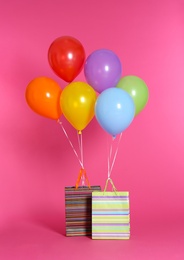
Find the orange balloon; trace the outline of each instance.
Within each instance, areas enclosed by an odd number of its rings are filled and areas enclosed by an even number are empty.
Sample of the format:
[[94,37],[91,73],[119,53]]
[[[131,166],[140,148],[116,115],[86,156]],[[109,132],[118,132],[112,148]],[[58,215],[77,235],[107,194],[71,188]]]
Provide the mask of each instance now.
[[26,89],[25,97],[28,104],[33,111],[42,116],[53,119],[59,119],[62,113],[60,106],[60,96],[62,91],[59,85],[53,80],[49,78],[45,77],[38,77],[31,81],[28,85]]

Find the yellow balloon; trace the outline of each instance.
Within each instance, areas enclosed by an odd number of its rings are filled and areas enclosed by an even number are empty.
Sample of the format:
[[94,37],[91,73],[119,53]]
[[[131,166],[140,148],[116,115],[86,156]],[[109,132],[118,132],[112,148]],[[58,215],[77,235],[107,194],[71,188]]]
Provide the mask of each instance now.
[[96,93],[92,87],[86,83],[84,82],[73,82],[68,85],[65,88],[62,92],[60,98],[60,106],[64,116],[74,128],[80,131],[82,130],[87,126],[94,116],[94,108],[97,97]]

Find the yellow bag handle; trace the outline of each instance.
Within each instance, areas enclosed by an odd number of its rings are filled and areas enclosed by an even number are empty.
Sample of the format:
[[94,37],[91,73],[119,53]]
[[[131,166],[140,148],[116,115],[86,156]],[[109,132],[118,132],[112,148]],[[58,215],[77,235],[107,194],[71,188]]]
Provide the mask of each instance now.
[[117,190],[111,178],[109,178],[106,180],[105,189],[104,187],[104,192],[106,192],[109,181],[110,182],[112,186],[113,190],[117,196],[117,192],[116,194]]

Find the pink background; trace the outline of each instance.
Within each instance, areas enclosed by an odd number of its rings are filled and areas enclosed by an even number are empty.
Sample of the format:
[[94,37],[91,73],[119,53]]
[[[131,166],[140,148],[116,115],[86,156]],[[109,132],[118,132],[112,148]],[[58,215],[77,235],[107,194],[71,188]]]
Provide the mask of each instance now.
[[[75,0],[6,0],[1,3],[0,16],[0,132],[0,259],[90,259],[184,259],[183,243],[184,239],[184,162],[183,158],[184,150],[184,98],[184,0],[107,0],[83,0],[79,1]],[[27,84],[35,77],[46,76],[53,78],[64,88],[67,84],[56,76],[50,68],[47,59],[48,48],[54,39],[64,35],[69,35],[81,40],[87,56],[93,51],[100,48],[107,48],[116,52],[123,64],[123,76],[132,74],[143,78],[149,87],[150,96],[148,105],[124,133],[112,175],[115,184],[119,190],[129,190],[131,203],[131,239],[127,241],[94,241],[86,237],[65,238],[64,205],[64,186],[74,185],[80,166],[67,140],[59,126],[54,121],[42,117],[31,111],[26,102],[24,95]],[[84,154],[84,161],[91,184],[100,184],[103,188],[107,175],[107,160],[106,135],[94,119],[83,132]],[[65,119],[61,118],[75,147],[77,143],[75,132]],[[83,70],[76,80],[85,80]]]

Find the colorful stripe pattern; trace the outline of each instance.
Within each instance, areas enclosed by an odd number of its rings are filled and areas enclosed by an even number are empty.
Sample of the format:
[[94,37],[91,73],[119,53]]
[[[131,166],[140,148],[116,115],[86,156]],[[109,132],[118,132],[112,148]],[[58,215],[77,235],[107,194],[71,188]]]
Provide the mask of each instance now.
[[91,223],[92,225],[91,211],[92,191],[101,191],[101,187],[99,186],[91,186],[91,190],[86,186],[80,186],[76,189],[75,187],[65,187],[65,202],[66,230],[66,236],[91,236]]
[[92,239],[130,239],[130,223],[129,200],[129,192],[93,192],[92,195]]

